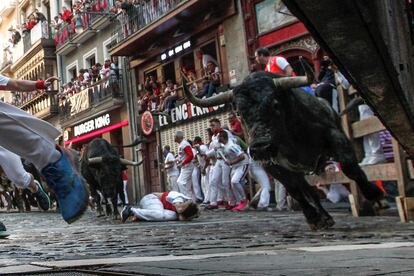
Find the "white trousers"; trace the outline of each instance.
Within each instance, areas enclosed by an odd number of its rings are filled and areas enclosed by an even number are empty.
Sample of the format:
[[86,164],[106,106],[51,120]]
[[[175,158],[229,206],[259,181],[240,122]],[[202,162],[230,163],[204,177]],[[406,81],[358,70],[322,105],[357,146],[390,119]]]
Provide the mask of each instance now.
[[342,184],[338,183],[339,184],[334,184],[330,185],[328,194],[327,195],[327,199],[334,203],[338,203],[339,202],[343,199],[348,199],[348,196],[350,193],[346,187]]
[[21,158],[17,155],[11,152],[0,146],[0,165],[8,179],[19,188],[23,189],[28,188],[31,181],[31,175],[27,172],[25,170],[22,163]]
[[177,213],[173,211],[164,209],[163,205],[160,199],[156,195],[152,194],[149,194],[144,196],[141,200],[139,204],[139,208],[131,208],[131,210],[134,214],[139,220],[150,221],[170,221],[177,220]]
[[50,163],[53,163],[59,160],[61,155],[59,151],[56,150],[54,140],[62,133],[47,122],[39,119],[15,107],[2,102],[0,102],[0,146],[1,146],[23,158],[29,162],[34,164],[38,170],[41,170]]
[[127,192],[128,182],[127,180],[123,180],[123,188],[125,199],[125,204],[129,204],[128,194]]
[[245,200],[246,198],[245,191],[244,193],[243,183],[245,179],[249,169],[249,165],[242,165],[238,166],[233,166],[231,169],[231,188],[235,198],[235,204],[239,204],[241,200]]
[[177,181],[179,175],[175,174],[173,175],[167,175],[167,178],[169,186],[169,190],[171,191],[175,191],[179,192],[179,189]]
[[269,178],[266,172],[261,165],[254,161],[251,161],[249,168],[249,172],[251,177],[261,186],[261,190],[260,199],[258,204],[258,208],[264,208],[269,206],[270,198],[270,188],[271,190]]
[[212,169],[211,177],[209,182],[210,190],[210,205],[217,205],[217,201],[229,201],[230,177],[230,173],[231,169],[222,159],[218,159]]
[[203,200],[203,197],[201,189],[201,171],[199,167],[195,166],[194,167],[192,174],[192,186],[195,198],[195,200]]
[[[381,144],[379,132],[374,133],[363,136],[363,145],[365,156],[365,158],[376,158],[385,159],[383,149]],[[368,105],[364,104],[359,106],[358,105],[360,116],[360,120],[364,120],[370,118],[374,116],[374,112],[372,111]]]
[[206,203],[210,201],[209,192],[210,192],[209,185],[209,178],[211,165],[206,168],[206,173],[205,175],[201,175],[201,186],[204,196],[204,201],[202,202]]
[[178,185],[179,189],[179,192],[191,198],[192,198],[192,175],[193,169],[194,167],[192,163],[190,163],[185,166],[181,168],[180,174],[177,180]]
[[287,199],[287,194],[286,189],[283,185],[282,183],[275,179],[274,181],[275,185],[275,194],[277,206],[278,209],[283,210],[287,209],[288,208]]

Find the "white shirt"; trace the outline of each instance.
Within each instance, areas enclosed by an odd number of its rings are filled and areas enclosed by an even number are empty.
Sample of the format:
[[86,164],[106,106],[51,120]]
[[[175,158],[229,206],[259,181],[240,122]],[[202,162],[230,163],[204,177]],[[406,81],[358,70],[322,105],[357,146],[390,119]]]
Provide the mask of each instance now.
[[[213,157],[213,156],[222,158],[218,155],[217,154],[217,150],[218,150],[224,146],[218,141],[218,138],[219,134],[217,133],[212,136],[212,138],[209,149],[206,153],[207,156],[209,157]],[[227,130],[224,130],[227,132],[229,141],[231,141],[235,143],[237,143],[237,140],[231,132]]]
[[208,151],[208,147],[204,144],[199,146],[199,151],[197,155],[198,163],[199,161],[200,168],[204,168],[206,164],[206,157],[200,155],[206,155],[207,151]]
[[227,160],[229,161],[233,161],[241,155],[245,156],[244,157],[244,159],[239,162],[232,165],[233,167],[237,166],[248,165],[249,163],[249,159],[248,157],[241,148],[241,147],[230,140],[229,140],[227,144],[224,145],[223,149],[223,153]]
[[166,201],[172,204],[179,203],[181,203],[188,200],[190,200],[192,199],[188,197],[181,193],[174,191],[170,191],[167,196],[166,199]]
[[169,152],[166,157],[165,160],[165,165],[168,162],[172,161],[173,162],[173,166],[167,169],[166,170],[167,175],[170,176],[175,176],[179,175],[179,171],[176,165],[175,159],[174,155],[170,152]]
[[7,85],[10,79],[9,78],[2,75],[0,75],[0,90],[5,89],[5,88]]
[[[187,147],[188,147],[192,148],[190,144],[187,140],[184,139],[180,144],[178,149],[178,153],[180,160],[178,161],[182,162],[187,156],[186,152],[183,150]],[[190,162],[185,165],[184,166],[184,167],[190,165],[188,164],[192,164],[192,162]]]

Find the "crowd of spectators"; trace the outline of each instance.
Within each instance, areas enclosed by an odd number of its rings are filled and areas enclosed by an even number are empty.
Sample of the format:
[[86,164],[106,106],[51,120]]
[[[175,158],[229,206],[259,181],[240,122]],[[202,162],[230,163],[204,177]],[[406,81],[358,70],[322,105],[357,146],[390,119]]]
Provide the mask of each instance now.
[[[182,90],[183,86],[178,86],[172,79],[168,79],[164,82],[158,81],[156,75],[150,73],[146,78],[143,88],[144,88],[139,97],[138,104],[140,113],[147,111],[169,114],[170,112],[175,106],[176,101],[183,97]],[[219,92],[218,89],[222,84],[222,79],[220,69],[217,61],[210,55],[206,54],[199,50],[196,54],[199,60],[201,69],[199,73],[199,79],[193,65],[186,65],[182,64],[181,69],[181,73],[187,80],[188,89],[198,98],[210,97]]]
[[99,63],[94,64],[90,68],[80,69],[77,75],[73,77],[70,81],[62,85],[60,95],[61,99],[63,98],[67,98],[82,91],[83,90],[93,86],[100,82],[106,87],[114,87],[118,83],[120,76],[120,72],[118,64],[118,59],[114,58],[111,62],[111,59],[107,58],[103,65]]

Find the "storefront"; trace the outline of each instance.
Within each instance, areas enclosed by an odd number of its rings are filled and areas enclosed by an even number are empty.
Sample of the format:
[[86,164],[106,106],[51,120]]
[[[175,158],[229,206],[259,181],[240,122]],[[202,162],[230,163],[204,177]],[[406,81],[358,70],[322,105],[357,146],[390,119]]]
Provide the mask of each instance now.
[[[109,111],[74,124],[65,128],[64,133],[64,145],[71,145],[75,150],[80,150],[84,144],[86,144],[96,138],[102,138],[114,145],[124,145],[124,137],[129,137],[129,132],[128,128],[129,122],[127,117],[122,115],[122,108]],[[123,155],[125,154],[120,146],[120,154]],[[129,144],[129,139],[125,141]]]

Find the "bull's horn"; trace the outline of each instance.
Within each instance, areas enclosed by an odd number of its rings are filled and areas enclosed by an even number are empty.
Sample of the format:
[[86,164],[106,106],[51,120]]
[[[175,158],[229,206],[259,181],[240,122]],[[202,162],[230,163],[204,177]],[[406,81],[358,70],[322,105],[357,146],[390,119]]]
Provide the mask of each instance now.
[[103,158],[101,157],[94,157],[92,158],[88,158],[88,162],[89,164],[93,164],[102,163],[103,162]]
[[140,162],[135,162],[121,158],[120,157],[121,164],[126,165],[134,166],[138,166],[142,164],[143,162],[143,160],[139,161]]
[[183,89],[186,96],[190,101],[192,103],[197,106],[204,107],[209,107],[216,106],[232,102],[233,98],[233,92],[231,91],[227,91],[211,97],[205,99],[201,99],[194,96],[189,90],[187,85],[187,81],[186,77],[182,74],[183,84]]
[[274,79],[274,83],[276,86],[277,87],[283,89],[281,90],[285,90],[293,88],[297,88],[305,86],[310,84],[311,83],[306,76],[302,76],[298,77],[290,77],[276,78]]

